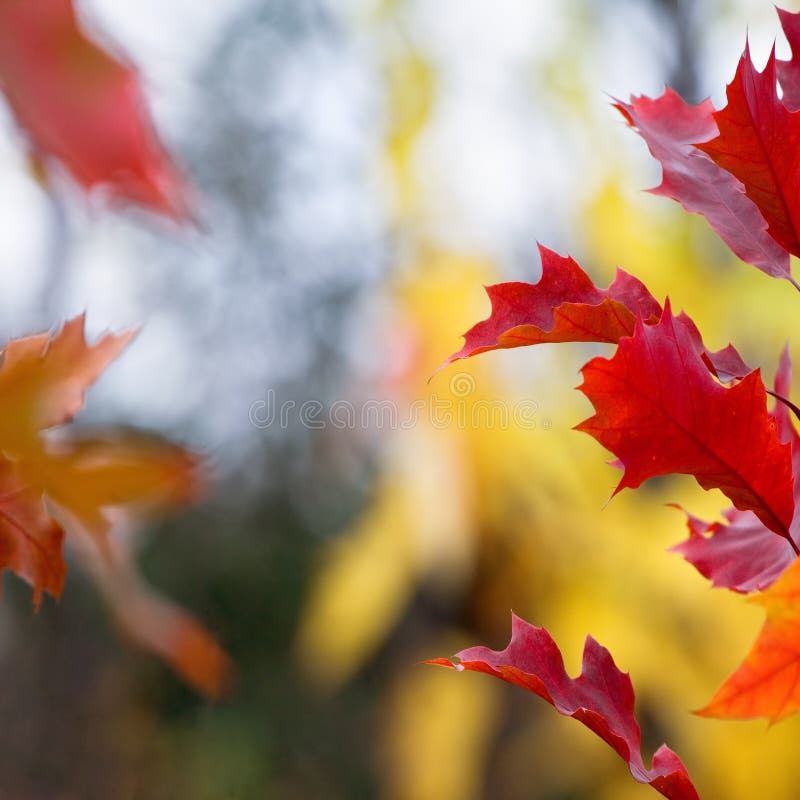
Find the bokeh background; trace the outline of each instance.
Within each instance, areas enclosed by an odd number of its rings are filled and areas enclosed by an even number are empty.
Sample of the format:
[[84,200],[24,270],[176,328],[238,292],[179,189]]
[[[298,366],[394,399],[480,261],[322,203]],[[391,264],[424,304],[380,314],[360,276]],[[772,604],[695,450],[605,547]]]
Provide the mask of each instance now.
[[[609,96],[658,95],[668,82],[694,103],[709,95],[721,106],[747,32],[759,66],[780,29],[769,0],[438,0],[231,0],[227,2],[80,0],[81,17],[138,64],[160,133],[195,187],[201,224],[187,230],[142,212],[105,210],[63,179],[44,188],[30,169],[21,134],[0,104],[0,332],[4,338],[51,327],[86,309],[91,333],[142,324],[138,340],[92,391],[84,420],[134,425],[169,435],[207,452],[216,479],[206,502],[145,532],[137,558],[147,578],[206,621],[236,661],[239,677],[230,699],[213,705],[182,686],[164,666],[120,641],[93,586],[75,563],[62,598],[33,613],[28,587],[7,576],[0,612],[0,796],[22,800],[202,800],[390,798],[394,800],[634,800],[655,794],[631,780],[623,763],[585,728],[501,682],[418,665],[472,644],[506,645],[512,611],[552,631],[574,675],[587,632],[604,644],[633,679],[648,754],[664,740],[682,756],[704,798],[795,798],[800,772],[797,719],[778,724],[721,722],[692,717],[742,657],[761,623],[761,613],[734,594],[714,590],[667,548],[684,538],[684,521],[670,500],[712,519],[727,503],[686,480],[659,480],[605,504],[617,478],[596,443],[570,429],[591,411],[575,387],[580,365],[605,348],[570,344],[486,355],[428,378],[459,342],[459,334],[489,313],[482,283],[538,277],[537,241],[575,257],[603,287],[619,264],[691,315],[715,349],[733,340],[746,359],[772,374],[781,345],[793,336],[799,300],[790,287],[736,261],[701,220],[641,190],[658,182],[658,167],[611,107]],[[304,401],[355,408],[356,424],[312,426],[297,411]],[[523,426],[475,412],[485,403],[534,410]],[[432,399],[465,413],[444,425],[428,413]],[[269,422],[270,406],[287,413]]]

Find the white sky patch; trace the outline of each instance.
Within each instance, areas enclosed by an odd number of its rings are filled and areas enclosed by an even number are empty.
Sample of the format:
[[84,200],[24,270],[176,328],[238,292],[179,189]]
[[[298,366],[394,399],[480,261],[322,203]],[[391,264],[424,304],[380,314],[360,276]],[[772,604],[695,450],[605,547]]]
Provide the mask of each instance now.
[[505,65],[527,61],[533,53],[541,53],[553,47],[562,37],[565,21],[564,4],[515,0],[440,0],[434,3],[424,0],[415,0],[410,4],[414,37],[423,47],[442,54],[450,66],[458,65],[458,69],[485,74],[501,69]]
[[79,8],[84,17],[121,46],[128,55],[147,75],[180,78],[199,65],[226,26],[246,5],[245,0],[227,0],[223,2],[198,2],[194,0],[138,0],[134,3],[125,3],[118,0],[80,0]]
[[25,145],[4,109],[0,107],[0,225],[0,315],[0,330],[7,332],[14,330],[15,323],[19,320],[18,309],[37,304],[36,292],[45,274],[49,257],[48,249],[51,244],[47,198],[29,174],[26,155],[21,148]]

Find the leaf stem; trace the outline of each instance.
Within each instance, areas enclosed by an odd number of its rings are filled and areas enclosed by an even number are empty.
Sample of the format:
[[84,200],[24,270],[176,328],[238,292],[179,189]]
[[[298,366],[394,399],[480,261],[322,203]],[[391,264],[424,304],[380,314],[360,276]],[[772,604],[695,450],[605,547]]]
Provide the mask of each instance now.
[[788,407],[796,417],[800,420],[800,407],[799,407],[787,398],[769,389],[765,388],[765,392]]

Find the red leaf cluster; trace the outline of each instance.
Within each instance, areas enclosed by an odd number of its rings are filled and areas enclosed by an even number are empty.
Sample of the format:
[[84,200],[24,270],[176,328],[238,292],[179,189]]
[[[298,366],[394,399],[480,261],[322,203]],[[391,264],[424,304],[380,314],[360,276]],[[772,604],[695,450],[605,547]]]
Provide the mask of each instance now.
[[739,258],[776,277],[790,278],[790,255],[768,235],[766,222],[755,204],[743,193],[741,184],[734,176],[715,163],[710,156],[694,144],[712,139],[718,133],[710,100],[691,107],[669,87],[660,98],[652,99],[644,96],[631,98],[630,103],[619,101],[615,104],[630,126],[643,137],[651,153],[662,165],[663,175],[661,185],[649,191],[677,200],[687,211],[701,214]]
[[617,101],[616,106],[631,127],[643,137],[652,155],[662,164],[663,180],[653,192],[677,200],[686,210],[701,214],[738,257],[774,277],[783,277],[795,283],[790,271],[790,255],[800,255],[800,161],[796,155],[800,141],[800,15],[779,10],[780,19],[793,53],[791,61],[777,61],[773,48],[763,72],[757,72],[746,44],[733,80],[727,87],[727,106],[716,111],[709,100],[691,107],[669,88],[660,98],[635,97],[628,103]]
[[[577,426],[613,453],[624,472],[616,490],[635,488],[651,477],[676,473],[692,475],[704,489],[719,488],[734,505],[712,524],[688,515],[689,538],[674,548],[716,585],[747,594],[766,609],[766,622],[749,655],[700,714],[728,718],[765,717],[774,721],[800,710],[800,451],[800,439],[791,417],[800,411],[790,400],[790,363],[788,349],[782,355],[773,391],[766,391],[759,371],[747,366],[732,346],[710,353],[690,317],[672,314],[668,298],[661,307],[642,283],[620,270],[608,290],[598,289],[575,261],[541,248],[542,274],[537,284],[509,283],[488,287],[492,314],[465,334],[465,345],[445,363],[495,349],[552,342],[605,342],[616,346],[611,358],[596,357],[583,367],[582,391],[594,406],[594,415]],[[662,166],[662,183],[652,192],[678,200],[688,211],[702,214],[735,254],[767,274],[792,281],[789,256],[800,254],[800,14],[778,11],[793,53],[789,61],[778,61],[773,50],[762,73],[755,69],[747,45],[727,92],[727,106],[715,111],[709,100],[691,107],[669,88],[660,98],[635,97],[615,105]],[[628,761],[633,776],[669,797],[697,797],[681,763],[669,750],[659,750],[650,771],[642,763],[630,681],[619,673],[607,652],[588,638],[582,675],[573,681],[565,674],[559,651],[547,633],[515,618],[511,645],[500,653],[477,647],[462,652],[456,668],[486,672],[538,694],[564,714],[580,719]],[[767,394],[776,397],[770,410]]]

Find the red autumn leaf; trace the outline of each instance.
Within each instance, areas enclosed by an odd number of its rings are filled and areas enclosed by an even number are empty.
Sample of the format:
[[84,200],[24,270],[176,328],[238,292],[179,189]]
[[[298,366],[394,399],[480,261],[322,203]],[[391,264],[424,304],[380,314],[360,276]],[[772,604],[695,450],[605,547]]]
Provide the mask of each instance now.
[[782,99],[784,105],[791,111],[800,110],[800,13],[794,13],[778,8],[777,10],[785,34],[791,48],[792,56],[789,61],[777,60],[777,67],[778,78],[783,92]]
[[740,180],[713,162],[710,157],[694,145],[716,137],[718,131],[710,99],[696,106],[687,105],[678,94],[669,88],[656,100],[644,96],[632,97],[629,104],[619,101],[615,105],[631,127],[641,135],[653,156],[661,163],[663,175],[660,185],[649,191],[678,201],[687,211],[702,214],[711,226],[739,258],[772,276],[791,279],[789,254],[768,235],[766,221],[753,201],[744,194]]
[[[679,553],[703,575],[711,580],[713,586],[722,587],[745,593],[763,590],[773,583],[798,554],[787,540],[777,537],[751,512],[731,508],[723,513],[727,522],[708,523],[688,514],[689,538],[671,549]],[[800,439],[793,425],[787,406],[782,402],[777,402],[773,413],[780,438],[791,446],[794,475],[800,474]],[[791,376],[791,366],[787,348],[782,354],[775,382],[775,393],[788,398]],[[800,486],[796,483],[794,488],[795,496],[795,514],[790,527],[794,543],[800,542]]]
[[512,614],[512,638],[504,651],[494,651],[484,647],[469,648],[457,654],[460,663],[455,664],[448,659],[438,659],[428,662],[462,671],[467,670],[486,673],[534,693],[555,707],[559,713],[577,719],[600,737],[627,762],[632,776],[638,782],[650,785],[664,796],[676,800],[698,800],[698,795],[684,766],[678,756],[664,744],[655,752],[651,769],[646,769],[642,758],[640,729],[634,714],[635,694],[629,677],[617,668],[609,652],[589,636],[586,640],[581,674],[574,680],[567,675],[559,648],[546,630],[533,626]]
[[563,257],[540,245],[542,276],[536,284],[518,282],[498,284],[486,288],[492,307],[491,317],[477,324],[464,335],[464,347],[448,359],[445,364],[491,350],[531,345],[546,342],[564,342],[571,341],[616,343],[620,337],[632,334],[637,313],[646,319],[657,318],[661,311],[660,306],[641,282],[622,270],[618,270],[614,281],[607,290],[598,289],[589,277],[572,258]]
[[692,474],[704,489],[720,488],[739,510],[752,510],[767,527],[788,539],[794,508],[791,446],[780,441],[774,420],[767,412],[765,390],[758,370],[750,373],[731,387],[723,387],[711,376],[685,325],[677,324],[667,301],[660,323],[648,326],[638,320],[634,336],[621,339],[616,353],[611,359],[595,358],[583,368],[584,383],[579,387],[595,407],[595,414],[576,428],[590,434],[618,458],[626,470],[614,493],[626,487],[635,488],[650,477],[674,473]]
[[764,716],[774,723],[800,710],[800,560],[795,560],[772,586],[763,592],[752,596],[749,601],[764,606],[767,615],[765,623],[750,651],[741,665],[723,684],[706,707],[697,712],[701,716],[731,719],[749,719]]
[[720,133],[717,137],[697,146],[742,183],[746,194],[756,205],[767,223],[769,234],[784,250],[800,256],[800,193],[796,190],[800,182],[800,160],[797,155],[800,144],[800,115],[787,109],[777,96],[776,62],[774,48],[763,71],[759,73],[752,63],[748,44],[741,58],[734,78],[727,88],[728,105],[713,115]]
[[[486,288],[492,307],[490,317],[478,323],[464,335],[465,345],[443,363],[441,368],[454,361],[489,351],[552,342],[597,342],[616,343],[624,336],[632,335],[637,314],[648,324],[655,324],[662,315],[662,308],[642,283],[622,270],[618,270],[614,281],[607,290],[600,290],[572,258],[563,257],[540,245],[542,276],[536,284],[518,282],[498,284]],[[682,312],[676,320],[685,329],[711,372],[724,382],[742,377],[751,371],[731,344],[714,353],[706,348],[693,321]]]
[[35,154],[59,160],[86,190],[103,185],[116,200],[137,203],[177,219],[188,216],[183,182],[155,133],[134,68],[110,54],[85,33],[77,21],[72,0],[0,0],[0,85],[20,126],[25,130]]

